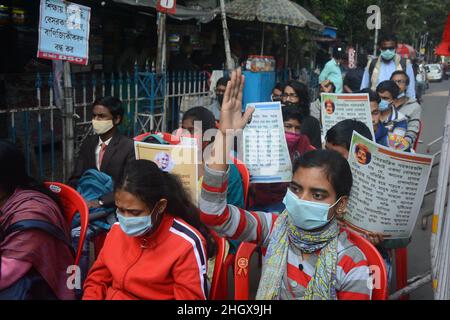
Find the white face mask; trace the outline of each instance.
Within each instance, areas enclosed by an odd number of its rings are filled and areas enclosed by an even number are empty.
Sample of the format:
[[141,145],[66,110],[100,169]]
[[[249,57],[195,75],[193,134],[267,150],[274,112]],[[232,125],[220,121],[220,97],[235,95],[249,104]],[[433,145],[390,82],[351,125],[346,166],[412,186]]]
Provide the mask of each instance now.
[[111,130],[114,126],[113,120],[100,121],[98,120],[92,120],[92,123],[94,131],[96,134],[101,135]]

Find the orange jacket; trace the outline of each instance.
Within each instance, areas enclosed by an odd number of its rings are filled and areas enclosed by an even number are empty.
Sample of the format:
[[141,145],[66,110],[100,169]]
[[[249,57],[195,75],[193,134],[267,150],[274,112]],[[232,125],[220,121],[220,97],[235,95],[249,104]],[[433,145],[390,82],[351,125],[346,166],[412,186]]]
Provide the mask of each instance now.
[[207,284],[206,279],[207,265],[205,245],[205,240],[199,232],[182,220],[166,214],[156,232],[149,237],[129,237],[121,229],[117,222],[108,234],[103,247],[96,261],[90,271],[84,285],[83,300],[119,300],[132,299],[155,300],[168,300],[175,299],[180,300],[207,299]]

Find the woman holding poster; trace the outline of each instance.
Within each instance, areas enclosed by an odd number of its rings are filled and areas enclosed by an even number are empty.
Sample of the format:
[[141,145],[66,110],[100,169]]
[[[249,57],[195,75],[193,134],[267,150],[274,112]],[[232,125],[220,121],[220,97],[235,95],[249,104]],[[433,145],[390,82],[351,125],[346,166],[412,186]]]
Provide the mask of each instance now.
[[284,299],[323,300],[350,299],[371,299],[369,268],[365,255],[348,238],[348,231],[339,228],[337,218],[342,217],[345,211],[352,184],[352,175],[348,161],[335,151],[319,150],[308,152],[295,162],[292,181],[284,199],[286,210],[279,216],[262,212],[249,212],[227,204],[225,199],[229,168],[225,161],[227,154],[225,133],[229,130],[240,130],[244,128],[253,113],[253,108],[248,108],[244,114],[241,113],[244,79],[239,68],[232,73],[232,78],[227,87],[222,107],[219,128],[214,144],[216,155],[215,161],[207,161],[200,203],[202,221],[211,226],[221,235],[241,241],[253,242],[268,249],[264,262],[263,270],[256,298],[261,300]]

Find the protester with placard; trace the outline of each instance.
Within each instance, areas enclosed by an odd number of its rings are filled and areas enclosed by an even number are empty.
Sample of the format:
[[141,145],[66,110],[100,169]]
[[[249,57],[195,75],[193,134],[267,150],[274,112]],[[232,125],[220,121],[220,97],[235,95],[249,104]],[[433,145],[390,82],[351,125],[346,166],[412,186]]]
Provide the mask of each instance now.
[[388,128],[388,146],[394,149],[404,151],[409,151],[411,146],[405,138],[407,129],[407,117],[395,108],[394,101],[397,99],[400,92],[396,82],[389,80],[380,83],[377,87],[377,92],[381,99],[379,104],[380,116],[380,120],[384,127]]
[[114,225],[108,234],[103,247],[84,284],[83,300],[135,300],[179,300],[208,299],[208,288],[206,275],[207,269],[207,257],[213,256],[215,251],[215,243],[208,230],[200,221],[198,210],[183,187],[180,179],[174,175],[161,171],[155,163],[145,160],[135,160],[126,167],[124,178],[116,187],[115,198],[119,223]]
[[408,97],[406,94],[410,81],[409,77],[406,72],[402,71],[395,71],[392,75],[390,80],[394,81],[400,89],[400,92],[397,98],[394,102],[396,109],[406,116],[408,120],[407,127],[405,138],[408,141],[409,145],[413,146],[418,136],[420,130],[420,126],[422,107],[417,101],[418,100]]
[[[302,116],[298,108],[292,106],[288,106],[283,108],[282,112],[285,136],[289,152],[290,158],[292,164],[305,153],[315,149],[310,143],[308,137],[305,135],[301,134],[301,130]],[[270,183],[268,184],[253,184],[251,189],[253,202],[252,210],[264,211],[281,213],[286,208],[282,201],[287,191],[288,183]],[[232,169],[230,164],[230,182],[232,178]],[[228,204],[233,204],[232,202],[228,201]]]
[[[315,101],[311,103],[310,107],[311,115],[312,116],[321,122],[321,95],[319,94],[319,96]],[[331,93],[335,93],[336,88],[333,83],[329,80],[326,80],[320,84],[319,93]]]
[[306,85],[300,82],[293,80],[289,80],[286,84],[283,91],[282,100],[283,105],[288,106],[296,106],[300,111],[303,117],[301,129],[301,133],[307,136],[312,144],[315,148],[320,149],[321,147],[321,134],[320,123],[315,117],[311,116],[310,107],[310,101],[308,89]]
[[350,119],[348,119],[340,122],[327,131],[325,139],[326,142],[325,147],[328,150],[333,150],[339,152],[344,158],[348,158],[351,141],[353,135],[353,131],[357,132],[368,139],[373,140],[372,135],[369,129],[363,122]]
[[242,116],[242,102],[243,80],[240,69],[232,73],[231,81],[227,87],[222,107],[218,134],[214,143],[215,158],[209,160],[205,168],[205,174],[200,203],[202,221],[211,226],[221,235],[244,241],[254,242],[263,247],[268,247],[264,262],[263,270],[256,298],[261,300],[284,299],[326,300],[345,299],[370,299],[371,295],[369,268],[365,255],[349,240],[347,231],[339,229],[336,217],[343,215],[352,184],[352,176],[348,162],[335,151],[319,150],[308,152],[297,161],[293,171],[293,179],[284,200],[287,209],[279,216],[263,212],[249,212],[227,204],[224,195],[227,188],[228,172],[226,142],[226,134],[228,130],[242,130],[248,122],[254,109],[249,107]]

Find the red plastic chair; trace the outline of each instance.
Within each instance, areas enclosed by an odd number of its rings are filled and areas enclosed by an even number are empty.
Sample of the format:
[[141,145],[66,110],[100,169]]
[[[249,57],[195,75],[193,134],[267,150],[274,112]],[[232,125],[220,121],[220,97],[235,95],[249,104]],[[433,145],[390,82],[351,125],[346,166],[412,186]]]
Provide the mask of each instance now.
[[217,251],[213,274],[210,291],[209,298],[211,300],[222,300],[226,299],[227,295],[227,291],[222,286],[221,280],[224,269],[224,259],[226,244],[226,239],[218,236],[215,232],[211,232],[217,245]]
[[89,210],[85,201],[83,198],[76,190],[69,186],[61,183],[55,182],[44,182],[45,186],[49,188],[54,193],[58,194],[60,200],[63,207],[63,212],[67,221],[70,226],[76,213],[80,212],[80,217],[81,229],[78,247],[74,265],[78,265],[81,255],[84,241],[85,241],[89,220]]
[[153,134],[157,134],[160,135],[163,140],[170,144],[175,145],[180,143],[180,138],[174,135],[168,133],[162,132],[156,132],[154,133],[148,132],[139,135],[133,138],[134,141],[142,142],[143,141],[151,135]]
[[[369,266],[376,266],[379,273],[375,274],[381,278],[379,280],[380,288],[373,288],[372,293],[372,300],[386,300],[388,297],[388,287],[387,274],[383,258],[375,247],[370,242],[359,235],[346,229],[349,234],[349,238],[366,256]],[[236,255],[234,276],[235,290],[235,300],[249,300],[249,265],[252,254],[257,251],[257,245],[252,243],[242,243],[238,249]]]
[[[407,254],[407,249],[406,247],[404,248],[398,248],[394,249],[395,253],[396,278],[396,287],[397,291],[402,289],[406,287],[407,286],[408,274],[407,269],[408,271]],[[405,295],[400,298],[400,300],[409,300],[409,295]]]
[[257,245],[252,243],[242,242],[237,251],[234,266],[234,286],[235,292],[234,296],[235,300],[249,300],[249,284],[250,274],[249,266],[251,257],[257,250]]
[[388,280],[387,273],[385,265],[384,260],[378,250],[366,239],[358,234],[347,229],[349,235],[349,239],[364,253],[368,262],[369,266],[376,266],[379,271],[380,283],[380,288],[373,288],[372,293],[372,300],[387,300],[388,296]]

